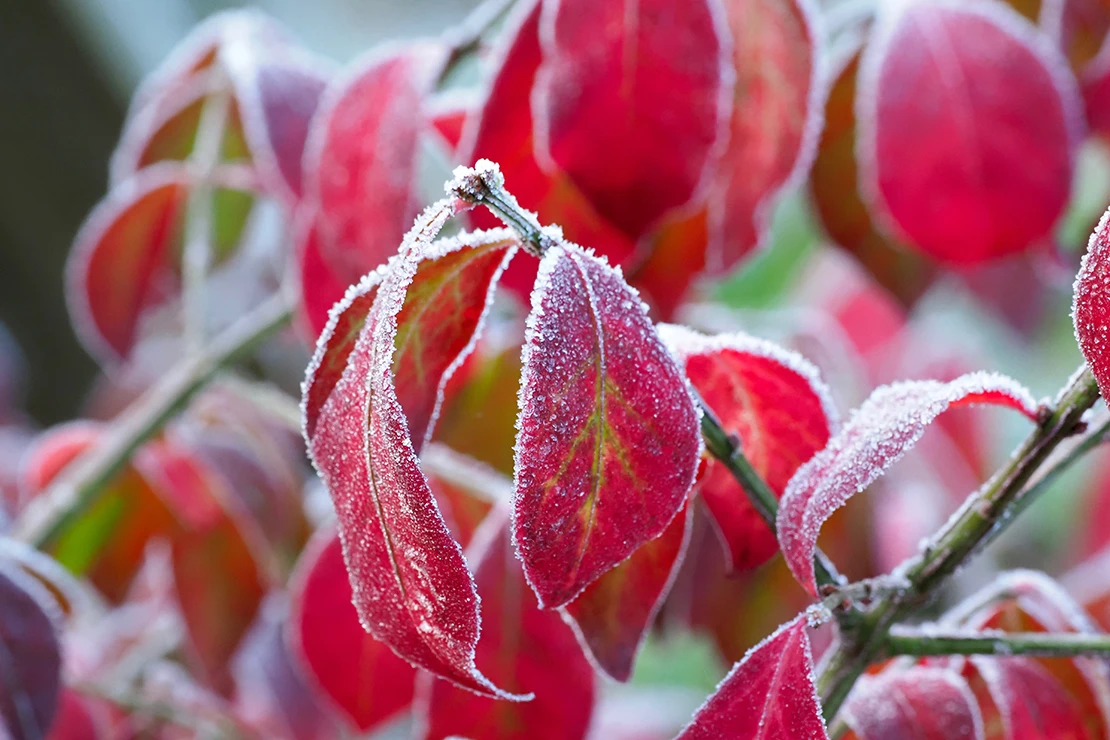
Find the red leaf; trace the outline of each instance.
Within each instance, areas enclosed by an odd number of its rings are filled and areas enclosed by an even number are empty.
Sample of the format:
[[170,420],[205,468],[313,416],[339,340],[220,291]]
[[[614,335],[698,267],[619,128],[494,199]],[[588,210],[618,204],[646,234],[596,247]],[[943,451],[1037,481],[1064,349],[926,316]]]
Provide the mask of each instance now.
[[422,107],[441,57],[437,46],[409,46],[385,55],[377,54],[355,64],[351,73],[328,89],[314,119],[305,155],[306,191],[318,200],[324,239],[324,255],[339,275],[360,275],[385,262],[393,254],[418,210],[415,170],[418,136],[422,126]]
[[983,720],[974,696],[964,678],[949,670],[919,666],[904,670],[888,669],[875,676],[864,676],[860,678],[843,710],[844,719],[860,740],[948,740],[952,738],[980,740],[984,737]]
[[1081,125],[1081,101],[1064,59],[1026,20],[999,3],[936,0],[884,7],[861,67],[859,103],[859,152],[863,193],[894,230],[935,260],[958,264],[971,264],[1017,252],[1047,235],[1067,204]]
[[1075,738],[1079,740],[1092,740],[1095,736],[1088,733],[1078,706],[1060,683],[1044,668],[1033,660],[1020,657],[990,658],[972,656],[971,661],[986,684],[993,702],[999,711],[1007,740],[1040,740],[1044,738]]
[[678,573],[689,541],[692,523],[692,509],[687,505],[687,511],[674,518],[662,535],[642,545],[630,558],[604,574],[590,585],[573,601],[563,609],[582,646],[600,669],[617,681],[628,681],[638,652]]
[[707,259],[708,268],[719,275],[730,270],[739,260],[760,244],[770,225],[771,214],[781,192],[805,174],[813,159],[821,122],[821,105],[826,85],[818,59],[822,52],[813,23],[817,10],[809,0],[726,0],[724,4],[729,30],[733,36],[732,56],[737,75],[732,100],[729,142],[713,184],[709,207],[714,228]]
[[618,272],[592,254],[570,244],[551,247],[541,262],[525,341],[516,451],[516,495],[513,526],[526,576],[544,608],[562,607],[609,569],[626,559],[642,544],[660,535],[683,506],[697,470],[701,447],[698,418],[685,381],[647,317],[646,308]]
[[38,583],[19,571],[5,567],[0,570],[0,647],[4,655],[4,670],[0,677],[0,720],[3,724],[4,735],[15,740],[37,740],[45,736],[54,719],[59,700],[61,660],[60,650],[54,622],[42,606],[51,598],[44,593],[36,597],[41,588]]
[[800,614],[750,651],[731,671],[676,740],[693,740],[731,737],[755,740],[828,740],[817,699],[806,617]]
[[292,614],[289,625],[292,650],[317,688],[364,734],[382,725],[411,703],[416,672],[409,664],[394,655],[390,649],[363,629],[352,603],[353,594],[344,563],[339,537],[332,528],[317,534],[307,546],[291,582]]
[[779,541],[788,564],[798,580],[812,596],[817,594],[813,563],[816,542],[821,526],[833,512],[877,479],[918,441],[930,423],[947,409],[966,405],[989,404],[1013,408],[1035,421],[1037,417],[1037,404],[1025,389],[1009,378],[990,373],[971,373],[948,383],[933,381],[905,381],[877,389],[826,447],[796,472],[782,497],[778,517]]
[[602,215],[633,237],[641,235],[668,210],[688,202],[700,186],[721,136],[732,77],[724,21],[716,4],[705,0],[615,0],[599,3],[589,0],[563,0],[542,4],[540,36],[544,60],[537,75],[534,93],[536,148],[544,168],[564,170]]
[[[824,447],[840,422],[828,388],[820,378],[817,370],[805,359],[771,343],[740,334],[704,336],[678,326],[661,326],[661,336],[683,366],[688,379],[728,432],[739,436],[746,458],[779,497],[796,470]],[[774,534],[749,501],[746,494],[725,466],[711,458],[696,487],[711,513],[726,550],[726,556],[732,571],[748,570],[762,564],[779,549]]]
[[[562,171],[542,171],[534,155],[533,122],[530,98],[541,59],[539,32],[540,3],[536,0],[521,3],[509,21],[496,57],[497,63],[488,92],[477,114],[466,120],[459,149],[461,162],[474,164],[482,157],[498,163],[513,193],[522,205],[536,211],[542,222],[560,224],[568,239],[587,245],[619,265],[633,255],[635,242],[599,215],[587,199]],[[526,301],[534,283],[537,266],[535,260],[521,257],[511,265],[502,282],[505,286]],[[472,212],[472,221],[479,226],[490,227],[499,225],[498,219],[482,210]]]
[[467,121],[474,115],[475,102],[470,94],[462,95],[449,92],[440,94],[431,100],[427,112],[431,128],[442,140],[452,161],[457,157]]
[[69,688],[63,688],[60,693],[57,713],[46,737],[47,740],[97,740],[113,737],[106,726],[107,722],[100,708],[89,702],[86,698]]
[[[321,410],[314,435],[307,438],[311,455],[334,501],[356,605],[362,624],[397,653],[414,664],[477,692],[510,698],[478,672],[473,663],[479,628],[477,594],[458,545],[451,537],[416,457],[406,412],[412,414],[412,428],[423,431],[433,415],[441,379],[466,351],[480,320],[499,266],[511,256],[515,243],[500,233],[430,245],[431,240],[455,210],[454,204],[445,200],[428,209],[418,220],[389,269],[345,371]],[[411,370],[401,391],[395,385],[394,369],[417,357],[426,358],[420,383]],[[455,302],[453,288],[470,297],[469,287],[485,280],[479,306]],[[407,388],[418,394],[406,405],[399,396]],[[416,405],[427,411],[423,419],[408,410]],[[318,363],[309,369],[308,386]]]
[[497,503],[508,503],[512,494],[512,480],[478,461],[456,452],[437,442],[426,446],[421,452],[421,462],[430,486],[451,533],[463,548],[467,547],[479,527]]
[[289,204],[295,203],[303,194],[303,178],[302,165],[310,123],[333,70],[317,58],[296,50],[265,50],[256,45],[242,44],[226,56],[225,62],[229,67],[237,101],[241,107],[244,132],[252,157],[267,190],[281,196]]
[[228,664],[252,624],[270,584],[268,574],[259,560],[261,534],[235,506],[230,492],[222,487],[224,483],[189,451],[159,440],[145,445],[135,458],[135,464],[149,484],[178,514],[180,526],[171,537],[173,573],[176,594],[189,638],[187,648],[196,675],[220,694],[229,697],[234,687]]
[[1110,286],[1105,281],[1110,272],[1110,210],[1102,218],[1092,235],[1075,282],[1072,314],[1078,343],[1087,362],[1098,383],[1100,392],[1105,398],[1110,392],[1110,330],[1108,326],[1110,314]]
[[503,511],[492,515],[484,530],[480,530],[469,553],[482,599],[483,635],[478,645],[477,663],[497,684],[517,693],[531,692],[535,697],[523,703],[508,703],[475,695],[422,674],[420,694],[427,698],[424,730],[428,740],[459,736],[477,740],[506,740],[517,738],[560,740],[585,737],[594,705],[594,676],[571,631],[556,613],[539,609],[536,599],[525,583],[517,559],[511,547]]

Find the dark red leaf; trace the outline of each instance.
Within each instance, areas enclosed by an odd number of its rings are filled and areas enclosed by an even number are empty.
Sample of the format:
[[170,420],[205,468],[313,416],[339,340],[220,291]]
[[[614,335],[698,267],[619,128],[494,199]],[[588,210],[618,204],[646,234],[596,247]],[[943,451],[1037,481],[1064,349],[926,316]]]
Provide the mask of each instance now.
[[573,601],[563,608],[583,647],[592,657],[595,664],[616,681],[628,681],[638,652],[678,573],[690,537],[692,511],[687,504],[687,511],[674,518],[662,535],[644,544],[627,560],[604,574],[590,585]]
[[729,140],[709,197],[711,220],[715,227],[707,257],[707,268],[718,275],[732,269],[739,260],[760,244],[769,227],[772,212],[781,191],[805,174],[813,159],[821,122],[821,103],[826,82],[822,78],[820,38],[812,25],[817,10],[809,0],[724,0],[727,24],[732,36],[732,54],[736,77],[732,98]]
[[684,378],[655,332],[643,304],[617,271],[594,255],[570,244],[551,247],[543,258],[533,296],[525,344],[516,451],[516,492],[513,527],[527,578],[545,609],[566,605],[599,576],[631,555],[640,545],[660,535],[683,506],[697,470],[701,447],[698,418]]
[[468,558],[475,564],[475,577],[482,600],[483,635],[477,649],[477,664],[494,682],[510,691],[535,694],[529,702],[509,703],[479,696],[423,674],[420,693],[426,698],[426,715],[422,718],[426,740],[463,736],[472,740],[506,740],[517,738],[561,740],[585,737],[594,704],[594,676],[571,631],[555,612],[541,610],[522,576],[519,562],[512,549],[503,511],[492,514],[484,529],[477,534]]
[[[452,539],[416,457],[410,423],[417,443],[434,414],[442,379],[465,353],[482,316],[500,265],[510,257],[516,243],[503,232],[432,244],[432,240],[457,206],[445,200],[426,210],[403,243],[398,259],[391,263],[345,371],[321,409],[314,435],[307,438],[312,458],[333,498],[357,611],[365,627],[408,661],[477,692],[508,697],[473,667],[479,627],[477,594],[457,543]],[[417,371],[394,375],[394,368],[411,367],[418,357],[428,361]],[[455,301],[478,295],[478,305]],[[409,389],[413,392],[406,405],[399,395]],[[309,366],[308,386],[319,363]],[[470,286],[481,283],[484,289],[473,293]],[[394,378],[407,381],[399,390]]]
[[362,628],[352,601],[353,595],[337,533],[330,528],[317,534],[306,548],[292,581],[292,613],[289,625],[289,637],[294,655],[300,660],[312,682],[361,732],[366,733],[390,720],[411,703],[416,670]]
[[[579,189],[562,172],[541,170],[534,154],[533,119],[530,98],[541,59],[539,36],[540,3],[536,0],[525,0],[508,21],[497,56],[497,65],[487,94],[476,115],[467,118],[459,148],[461,161],[472,164],[484,158],[498,163],[512,192],[525,207],[535,210],[543,221],[560,225],[570,240],[589,246],[618,265],[631,257],[635,249],[635,241],[600,216]],[[536,261],[522,256],[512,263],[502,284],[526,301],[535,281]],[[483,210],[472,213],[473,223],[485,227],[500,225],[497,219]]]
[[833,512],[877,479],[917,442],[934,419],[949,408],[969,405],[988,404],[1009,407],[1036,421],[1037,405],[1027,390],[1011,379],[996,374],[971,373],[948,383],[933,381],[906,381],[877,389],[825,448],[797,471],[791,479],[781,500],[778,518],[779,541],[788,564],[799,581],[812,596],[818,594],[812,564],[820,527]]
[[817,699],[813,673],[813,665],[805,615],[799,615],[750,651],[732,670],[676,740],[714,740],[718,738],[748,738],[755,740],[828,740]]
[[969,265],[1016,252],[1047,236],[1067,203],[1081,125],[1081,101],[1064,59],[1030,23],[1000,3],[939,1],[885,5],[862,62],[859,92],[859,150],[862,192],[895,231],[937,261]]
[[843,717],[860,740],[948,740],[955,738],[982,740],[984,736],[981,713],[966,680],[957,673],[943,669],[917,666],[905,670],[889,669],[875,676],[864,676],[860,678],[843,709]]
[[1072,313],[1077,340],[1088,365],[1097,380],[1100,392],[1105,398],[1110,392],[1110,285],[1106,282],[1110,273],[1110,210],[1102,218],[1092,235],[1075,282]]
[[[796,470],[823,448],[840,423],[829,390],[809,361],[772,343],[741,334],[704,336],[678,326],[661,327],[661,335],[684,369],[687,377],[728,433],[738,435],[746,458],[779,497]],[[774,535],[726,467],[711,458],[696,487],[712,515],[724,544],[731,571],[746,570],[762,564],[779,549]]]
[[407,46],[385,55],[378,53],[354,65],[350,73],[327,90],[314,119],[305,156],[306,190],[319,202],[324,256],[338,275],[358,276],[385,262],[393,254],[418,210],[415,172],[418,137],[423,124],[422,109],[440,59],[439,47],[427,45]]
[[4,735],[16,740],[36,740],[46,736],[58,708],[61,662],[60,650],[54,622],[42,605],[50,600],[45,593],[35,596],[41,589],[38,583],[18,571],[4,567],[0,571],[0,643],[4,656],[4,669],[0,676],[0,717],[6,729]]
[[626,0],[598,3],[588,0],[561,0],[542,4],[540,38],[544,53],[534,92],[536,150],[545,168],[564,170],[602,215],[634,238],[642,234],[668,210],[688,202],[702,183],[722,131],[732,75],[724,24],[717,4],[703,0]]
[[705,270],[709,236],[708,214],[703,209],[693,214],[679,213],[671,215],[652,233],[645,238],[647,257],[629,270],[629,282],[637,288],[656,316],[664,320],[671,320],[697,278]]

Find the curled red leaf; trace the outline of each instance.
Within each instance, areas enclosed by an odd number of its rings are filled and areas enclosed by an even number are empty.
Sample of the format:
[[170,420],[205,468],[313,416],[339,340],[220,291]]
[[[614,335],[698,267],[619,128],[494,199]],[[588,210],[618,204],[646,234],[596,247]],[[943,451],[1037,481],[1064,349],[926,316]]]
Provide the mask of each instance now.
[[1008,407],[1021,412],[1034,421],[1037,417],[1037,405],[1027,390],[1011,379],[991,373],[972,373],[947,383],[932,381],[905,381],[877,389],[826,447],[797,471],[791,479],[781,500],[777,522],[780,545],[791,571],[811,595],[817,595],[813,558],[820,528],[833,512],[877,479],[918,441],[935,418],[951,407],[986,404]]
[[751,650],[732,669],[676,740],[714,740],[718,738],[749,738],[753,740],[828,740],[816,694],[813,672],[813,663],[805,616],[800,614]]
[[1110,392],[1110,282],[1110,210],[1102,218],[1091,237],[1075,281],[1072,313],[1077,340],[1084,357],[1097,381],[1100,392],[1105,399]]
[[734,73],[729,58],[730,44],[719,4],[705,0],[560,0],[542,3],[540,29],[543,58],[533,93],[537,154],[542,165],[565,172],[603,216],[635,238],[667,211],[688,202],[701,185],[723,136]]
[[604,574],[590,585],[573,601],[562,609],[583,647],[601,670],[617,681],[628,681],[638,652],[679,571],[691,534],[693,511],[688,505],[685,513],[675,517],[665,531],[658,537],[642,545],[630,558]]
[[[798,468],[824,447],[840,422],[828,388],[820,378],[817,369],[800,356],[771,343],[741,334],[725,334],[708,337],[678,326],[667,325],[660,328],[661,335],[682,366],[689,380],[718,418],[726,432],[738,435],[746,458],[779,497]],[[706,503],[724,543],[730,571],[753,569],[767,560],[779,549],[774,535],[727,468],[716,459],[709,459],[696,487]]]
[[916,666],[905,670],[888,669],[876,676],[864,676],[860,678],[843,710],[843,718],[860,740],[948,740],[953,737],[968,740],[984,740],[983,720],[978,705],[966,680],[957,673],[941,668]]
[[541,262],[526,333],[515,457],[516,491],[513,526],[526,577],[546,609],[564,605],[605,572],[631,555],[640,545],[658,536],[682,508],[696,474],[701,448],[698,417],[684,378],[655,332],[642,302],[617,271],[599,258],[575,245],[551,246]]
[[862,61],[858,103],[860,175],[863,194],[892,229],[939,262],[971,264],[1017,252],[1046,237],[1067,203],[1081,130],[1082,102],[1064,58],[1032,24],[1001,3],[939,0],[885,5]]

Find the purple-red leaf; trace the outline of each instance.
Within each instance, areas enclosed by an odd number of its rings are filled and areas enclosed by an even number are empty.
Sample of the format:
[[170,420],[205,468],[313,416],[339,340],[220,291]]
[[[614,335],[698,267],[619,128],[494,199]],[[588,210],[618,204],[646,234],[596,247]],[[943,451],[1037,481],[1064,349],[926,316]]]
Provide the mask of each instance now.
[[[481,235],[433,245],[432,240],[457,206],[444,200],[425,211],[403,243],[399,257],[391,263],[342,376],[320,409],[314,435],[306,435],[311,455],[335,502],[344,553],[360,619],[369,631],[410,662],[479,693],[507,697],[473,666],[479,628],[477,593],[458,544],[452,538],[417,459],[409,421],[418,444],[434,413],[443,379],[468,349],[485,309],[489,292],[503,263],[512,256],[516,242],[502,235]],[[327,346],[322,341],[306,382],[309,387]],[[395,375],[394,368],[407,368],[407,375]]]
[[917,666],[905,670],[889,669],[876,676],[864,676],[860,678],[843,710],[843,718],[860,740],[949,740],[953,738],[968,740],[982,740],[984,736],[982,716],[967,681],[957,673],[945,669]]
[[416,670],[364,630],[352,602],[352,590],[344,563],[342,549],[336,532],[330,528],[316,535],[306,548],[292,581],[292,611],[288,634],[293,653],[302,664],[308,677],[360,732],[367,733],[388,721],[412,702]]
[[947,409],[967,405],[988,404],[1014,408],[1036,421],[1037,405],[1027,390],[1011,379],[996,374],[972,373],[947,383],[928,380],[901,382],[877,389],[826,447],[796,472],[782,497],[777,521],[780,544],[791,571],[811,595],[817,594],[813,563],[816,542],[822,525],[834,511],[872,483],[918,441],[932,421]]
[[601,670],[617,681],[629,681],[638,651],[678,573],[690,538],[693,511],[689,504],[685,513],[674,518],[663,534],[641,546],[630,558],[601,576],[563,609],[581,644]]
[[[838,425],[838,416],[829,391],[813,366],[800,356],[771,343],[741,334],[704,336],[678,326],[661,326],[661,336],[683,366],[688,379],[718,418],[726,432],[738,435],[746,458],[777,495],[781,496],[796,470],[823,448]],[[761,565],[778,550],[776,538],[727,468],[715,459],[709,459],[696,487],[705,501],[725,546],[730,571],[742,571]]]
[[1100,392],[1105,399],[1110,393],[1110,286],[1105,281],[1110,274],[1110,210],[1102,218],[1091,237],[1075,282],[1072,313],[1077,340],[1088,365],[1097,381]]
[[60,687],[61,656],[54,621],[44,608],[50,597],[44,593],[36,597],[42,586],[17,569],[0,568],[0,648],[4,652],[3,670],[0,674],[0,721],[6,731],[2,734],[15,740],[38,740],[46,736],[57,711]]
[[515,464],[516,484],[513,525],[526,576],[544,608],[564,606],[599,576],[631,555],[640,545],[660,535],[683,506],[696,474],[701,448],[699,421],[686,382],[653,328],[642,302],[617,271],[600,259],[572,244],[552,246],[543,258],[533,296],[524,352]]
[[478,533],[469,554],[475,566],[475,577],[482,599],[483,634],[477,649],[477,664],[493,680],[511,692],[534,694],[530,701],[511,703],[474,695],[424,674],[420,680],[426,708],[423,729],[426,740],[461,737],[477,740],[544,739],[557,740],[583,738],[589,726],[594,703],[594,674],[569,628],[555,612],[541,610],[523,578],[519,561],[512,550],[504,510],[494,513]]
[[971,264],[1017,252],[1046,237],[1067,203],[1081,127],[1082,103],[1065,59],[1032,24],[1001,3],[978,0],[937,0],[885,4],[862,62],[858,102],[860,172],[862,192],[890,228],[936,260],[958,264]]
[[319,201],[324,255],[338,273],[360,275],[385,262],[395,251],[418,209],[415,172],[418,136],[423,124],[422,108],[441,55],[436,47],[417,45],[374,56],[355,65],[348,77],[334,84],[325,94],[313,122],[305,156],[306,190]]
[[724,128],[733,74],[724,19],[717,3],[706,0],[621,0],[599,3],[589,0],[561,0],[542,4],[540,30],[543,58],[532,97],[536,120],[536,148],[541,164],[564,171],[602,215],[635,238],[666,212],[689,201],[701,184]]
[[750,651],[736,665],[676,740],[715,740],[719,738],[743,738],[753,740],[827,740],[827,734],[817,699],[813,673],[813,663],[805,615],[799,615]]
[[822,77],[820,39],[812,24],[817,12],[811,0],[724,0],[728,28],[732,34],[732,55],[737,77],[732,97],[728,146],[720,162],[710,196],[710,217],[714,227],[706,259],[706,268],[719,274],[728,271],[744,256],[759,245],[766,232],[780,191],[806,172],[813,159],[821,121],[821,106],[825,83]]

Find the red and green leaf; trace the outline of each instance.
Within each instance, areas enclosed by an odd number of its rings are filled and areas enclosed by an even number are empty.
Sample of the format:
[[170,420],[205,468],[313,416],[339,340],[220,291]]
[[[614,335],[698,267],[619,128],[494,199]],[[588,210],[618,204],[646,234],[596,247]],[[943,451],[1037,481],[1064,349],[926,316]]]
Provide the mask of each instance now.
[[642,302],[617,271],[592,254],[570,244],[551,247],[542,260],[526,334],[516,449],[516,492],[513,525],[526,576],[545,609],[567,605],[593,581],[631,555],[642,544],[660,535],[682,508],[696,475],[701,448],[698,417],[684,378],[654,330]]
[[[797,469],[825,447],[831,434],[838,429],[838,416],[829,390],[809,361],[771,343],[740,334],[703,336],[679,326],[662,326],[661,335],[684,369],[688,379],[728,433],[738,435],[747,460],[780,498]],[[711,513],[726,550],[730,571],[748,570],[764,563],[779,549],[774,535],[727,468],[717,460],[710,459],[696,487]]]
[[949,408],[985,404],[1009,407],[1036,421],[1037,405],[1027,390],[1011,379],[996,374],[972,373],[948,383],[933,381],[905,381],[877,389],[824,449],[800,468],[791,479],[782,497],[778,515],[778,538],[787,562],[795,576],[811,595],[817,595],[813,561],[817,538],[822,525],[834,511],[876,480],[917,442],[934,419]]

